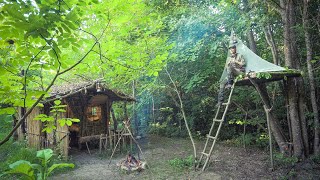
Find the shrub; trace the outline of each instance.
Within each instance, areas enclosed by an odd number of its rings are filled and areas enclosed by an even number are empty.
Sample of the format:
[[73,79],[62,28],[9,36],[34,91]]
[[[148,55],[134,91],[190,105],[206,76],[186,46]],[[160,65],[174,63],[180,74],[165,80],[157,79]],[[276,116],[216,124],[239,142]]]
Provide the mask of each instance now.
[[194,164],[194,157],[191,155],[185,158],[177,158],[170,160],[169,161],[170,166],[181,169],[190,168],[192,168]]
[[320,164],[320,155],[315,155],[317,154],[313,155],[309,158],[314,162]]
[[284,154],[280,153],[276,153],[275,152],[274,157],[275,162],[276,162],[280,165],[293,165],[298,162],[298,158],[293,156],[294,157],[286,157]]
[[33,180],[37,179],[38,180],[46,180],[48,176],[50,176],[53,171],[58,168],[70,167],[73,168],[74,164],[61,163],[59,164],[52,164],[49,168],[49,164],[51,159],[53,155],[53,151],[50,149],[46,149],[37,151],[36,156],[40,162],[39,164],[32,164],[28,161],[24,160],[20,160],[13,163],[9,165],[10,170],[6,171],[4,174],[0,175],[0,177],[6,175],[10,174],[13,175],[20,175],[29,179]]

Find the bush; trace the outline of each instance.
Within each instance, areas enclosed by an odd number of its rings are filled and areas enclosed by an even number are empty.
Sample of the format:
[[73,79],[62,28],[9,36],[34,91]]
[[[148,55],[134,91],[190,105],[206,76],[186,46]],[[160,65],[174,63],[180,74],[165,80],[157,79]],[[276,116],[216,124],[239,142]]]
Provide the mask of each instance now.
[[265,134],[260,134],[248,133],[244,135],[240,135],[234,138],[227,140],[226,141],[227,144],[238,146],[242,146],[243,145],[256,147],[260,148],[264,148],[268,146],[269,144],[269,140],[267,135]]
[[[10,164],[21,159],[27,160],[31,162],[32,162],[36,159],[34,156],[34,152],[35,154],[36,150],[31,148],[26,148],[25,142],[14,142],[11,138],[9,141],[4,144],[0,146],[0,172],[3,172],[8,168],[9,164]],[[0,115],[0,124],[1,122],[0,131],[0,140],[4,139],[11,129],[12,125],[12,116],[4,115]]]
[[318,164],[320,164],[320,155],[312,155],[310,158],[312,161]]
[[30,149],[25,147],[25,144],[17,142],[12,143],[10,141],[1,146],[0,151],[0,172],[4,172],[8,167],[11,163],[15,162],[21,159],[27,160],[31,162],[33,162],[36,160],[36,156],[35,158],[34,155],[36,152],[36,150],[31,148]]
[[52,173],[55,169],[59,169],[67,167],[73,168],[75,164],[62,163],[56,164],[52,164],[52,166],[50,162],[53,155],[53,151],[50,149],[43,149],[36,152],[36,159],[37,157],[39,163],[35,164],[32,164],[31,162],[24,160],[19,160],[9,165],[10,169],[5,172],[1,175],[0,173],[0,177],[6,175],[11,175],[25,177],[25,178],[35,180],[35,179],[40,180],[46,180]]
[[12,126],[12,116],[10,115],[0,115],[0,125],[1,123],[0,130],[0,134],[3,133],[7,133],[8,131]]
[[175,124],[169,125],[165,122],[161,124],[158,121],[157,123],[153,123],[149,125],[148,132],[150,134],[154,134],[167,137],[187,137],[188,135],[187,130],[186,132],[185,128],[181,129]]
[[187,169],[185,168],[189,169],[193,167],[194,163],[194,157],[191,155],[189,156],[188,157],[183,159],[184,158],[177,158],[170,160],[169,161],[170,166],[181,169]]
[[274,159],[276,163],[277,163],[281,166],[282,165],[293,165],[297,163],[298,162],[298,158],[293,156],[294,157],[287,157],[281,153],[275,153],[274,155]]

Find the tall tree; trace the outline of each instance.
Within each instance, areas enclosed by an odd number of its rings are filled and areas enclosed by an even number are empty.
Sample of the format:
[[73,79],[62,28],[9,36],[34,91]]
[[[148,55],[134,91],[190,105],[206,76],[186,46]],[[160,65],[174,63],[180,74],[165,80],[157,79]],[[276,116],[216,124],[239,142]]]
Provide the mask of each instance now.
[[[299,158],[304,158],[306,154],[305,153],[307,147],[308,149],[308,141],[304,138],[307,133],[306,131],[306,127],[303,97],[303,82],[301,77],[296,77],[292,78],[288,78],[286,82],[288,99],[288,109],[289,113],[292,136],[294,155]],[[275,7],[281,16],[284,28],[284,45],[285,65],[290,68],[296,69],[300,69],[300,63],[298,60],[297,47],[296,42],[297,42],[295,29],[296,21],[295,17],[296,17],[295,11],[297,7],[293,0],[280,0],[278,4],[274,1],[267,1]]]
[[314,153],[319,154],[320,152],[320,129],[319,114],[317,102],[316,89],[316,84],[314,74],[314,69],[312,65],[313,54],[312,43],[312,37],[310,33],[310,27],[311,29],[310,23],[309,4],[309,0],[304,0],[303,3],[303,15],[302,17],[304,30],[304,34],[307,54],[306,53],[306,58],[308,73],[310,88],[310,98],[313,112],[314,124],[314,145],[313,147]]
[[[253,83],[263,102],[265,107],[269,110],[265,112],[267,113],[270,120],[270,126],[276,141],[282,153],[284,153],[288,150],[287,140],[283,132],[284,132],[273,110],[272,109],[272,105],[269,97],[267,88],[266,84],[260,83],[261,84]],[[249,19],[251,18],[248,18],[249,25],[248,23],[249,28],[246,33],[248,40],[250,49],[256,54],[258,55],[256,42],[254,38],[254,34],[252,28],[252,23]],[[249,14],[248,17],[250,16],[249,12],[250,12],[249,4],[248,4],[247,0],[244,0],[243,3],[245,12]]]
[[[108,81],[113,80],[112,87],[123,87],[131,80],[139,78],[141,75],[155,77],[163,66],[167,55],[166,37],[159,34],[162,28],[161,19],[142,1],[130,0],[98,1],[94,0],[82,1],[29,1],[20,0],[16,1],[4,1],[0,3],[0,65],[1,104],[9,104],[9,108],[1,106],[0,113],[15,114],[15,107],[23,107],[28,109],[24,116],[19,119],[14,128],[0,145],[7,141],[36,105],[47,95],[51,87],[59,77],[66,80],[76,75],[80,76],[90,74],[91,79],[103,76]],[[25,71],[24,76],[20,76],[21,69]]]

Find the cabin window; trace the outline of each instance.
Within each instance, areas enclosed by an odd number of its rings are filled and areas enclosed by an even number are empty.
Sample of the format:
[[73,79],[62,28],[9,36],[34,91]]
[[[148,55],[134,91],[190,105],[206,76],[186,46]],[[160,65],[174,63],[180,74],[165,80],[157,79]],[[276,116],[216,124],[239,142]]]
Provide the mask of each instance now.
[[97,107],[92,107],[92,114],[90,115],[95,116],[97,115]]
[[87,108],[87,117],[89,121],[99,121],[101,118],[101,107],[99,106],[91,106]]

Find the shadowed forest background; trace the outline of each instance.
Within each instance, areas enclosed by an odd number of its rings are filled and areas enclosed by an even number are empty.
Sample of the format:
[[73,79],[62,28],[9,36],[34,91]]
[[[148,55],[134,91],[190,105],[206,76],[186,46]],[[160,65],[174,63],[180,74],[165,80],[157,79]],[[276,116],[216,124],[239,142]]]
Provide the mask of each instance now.
[[[42,105],[44,99],[48,97],[53,85],[102,79],[109,88],[120,90],[136,99],[135,103],[113,103],[113,109],[115,113],[113,118],[117,119],[118,128],[123,127],[122,121],[129,116],[134,135],[144,137],[151,134],[175,138],[189,138],[185,123],[186,119],[194,139],[204,141],[209,130],[214,116],[220,77],[223,71],[228,51],[229,37],[232,31],[254,52],[263,59],[288,69],[296,69],[301,71],[301,77],[291,77],[261,85],[266,99],[263,101],[253,86],[236,86],[229,111],[219,137],[219,141],[223,141],[229,145],[256,148],[267,150],[269,145],[266,116],[263,106],[267,102],[270,108],[271,129],[274,137],[273,147],[277,156],[284,159],[288,158],[288,163],[293,164],[312,159],[315,163],[320,164],[319,83],[320,79],[320,0],[268,0],[264,1],[232,0],[213,1],[205,0],[113,0],[107,1],[91,0],[71,1],[55,0],[2,0],[0,4],[0,153],[0,172],[6,170],[8,165],[20,159],[35,159],[30,154],[32,150],[27,148],[19,150],[16,146],[25,147],[15,141],[16,130],[25,124],[25,119],[34,107]],[[25,110],[24,116],[17,116],[19,106]]]

